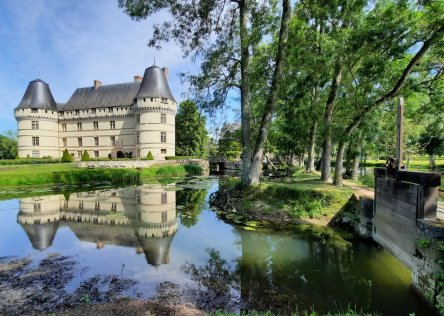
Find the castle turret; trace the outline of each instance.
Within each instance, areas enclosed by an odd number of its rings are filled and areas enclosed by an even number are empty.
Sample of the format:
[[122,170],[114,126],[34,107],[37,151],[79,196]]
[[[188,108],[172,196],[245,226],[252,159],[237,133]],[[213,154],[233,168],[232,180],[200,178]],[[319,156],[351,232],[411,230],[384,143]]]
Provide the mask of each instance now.
[[55,158],[59,158],[58,141],[58,118],[57,105],[50,90],[49,85],[40,79],[35,80],[30,82],[20,103],[15,109],[15,117],[17,121],[18,156],[24,158],[28,156],[36,158],[46,156],[50,156]]
[[162,159],[166,156],[171,156],[175,155],[175,126],[176,102],[170,90],[167,79],[168,69],[164,68],[162,69],[154,65],[146,69],[138,92],[135,98],[134,106],[135,116],[135,128],[136,150],[138,157],[145,157],[150,150],[156,159]]

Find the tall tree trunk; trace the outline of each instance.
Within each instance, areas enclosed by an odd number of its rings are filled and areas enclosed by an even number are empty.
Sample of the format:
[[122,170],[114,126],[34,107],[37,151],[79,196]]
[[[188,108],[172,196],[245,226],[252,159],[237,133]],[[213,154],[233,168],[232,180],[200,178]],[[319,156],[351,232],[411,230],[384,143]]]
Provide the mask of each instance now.
[[361,155],[360,153],[356,153],[358,154],[354,155],[352,162],[351,171],[350,175],[352,180],[358,180],[359,172],[359,164]]
[[308,150],[308,156],[307,160],[306,171],[314,172],[315,168],[315,145],[316,139],[317,121],[314,121],[310,129],[309,143]]
[[321,180],[324,181],[330,181],[331,162],[332,142],[332,126],[331,128],[334,101],[336,97],[338,88],[340,84],[341,80],[341,65],[338,60],[335,65],[334,71],[329,94],[326,104],[324,112],[324,133],[323,142],[322,157]]
[[337,151],[336,162],[335,173],[334,177],[333,184],[337,186],[342,186],[342,179],[344,154],[345,150],[346,143],[342,138],[339,142]]
[[242,154],[242,166],[241,183],[249,183],[249,173],[251,165],[251,153],[250,126],[251,118],[250,95],[249,66],[250,57],[249,50],[248,17],[248,0],[239,0],[240,20],[240,31],[241,53],[241,132]]
[[436,167],[435,159],[434,158],[434,154],[430,154],[429,157],[429,164],[431,169],[435,169]]
[[290,0],[283,0],[283,5],[282,16],[279,35],[279,40],[275,66],[270,91],[264,110],[258,136],[256,140],[252,163],[251,164],[248,182],[242,182],[245,184],[251,185],[259,183],[259,177],[261,170],[261,165],[264,148],[264,144],[267,137],[272,117],[277,101],[279,89],[279,84],[281,80],[283,69],[283,64],[288,36],[288,29],[291,13],[291,7]]

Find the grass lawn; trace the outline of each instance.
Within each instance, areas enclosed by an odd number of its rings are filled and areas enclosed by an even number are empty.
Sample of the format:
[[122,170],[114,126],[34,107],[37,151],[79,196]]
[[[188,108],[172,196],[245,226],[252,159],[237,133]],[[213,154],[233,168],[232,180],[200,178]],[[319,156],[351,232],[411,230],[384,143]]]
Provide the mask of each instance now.
[[[261,183],[250,188],[246,188],[238,191],[241,195],[239,197],[241,201],[239,205],[240,211],[259,210],[265,214],[278,213],[293,218],[320,218],[326,216],[332,216],[344,206],[349,199],[353,192],[351,189],[343,187],[339,188],[321,181],[318,174],[306,173],[299,169],[288,182],[261,181]],[[239,180],[229,180],[221,186],[235,188],[240,186]]]

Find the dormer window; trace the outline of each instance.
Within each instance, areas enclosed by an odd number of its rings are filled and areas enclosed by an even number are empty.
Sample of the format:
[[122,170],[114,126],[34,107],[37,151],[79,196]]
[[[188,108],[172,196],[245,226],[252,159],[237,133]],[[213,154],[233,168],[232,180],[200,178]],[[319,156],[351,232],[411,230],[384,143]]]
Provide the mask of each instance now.
[[113,112],[113,108],[112,107],[108,107],[108,112],[112,112],[111,113]]
[[64,112],[62,110],[60,113],[59,111],[59,116],[64,116]]
[[80,114],[80,110],[75,110],[75,115],[79,115]]
[[167,98],[161,98],[161,103],[162,103],[166,104],[168,100]]
[[34,108],[32,108],[31,111],[31,113],[38,113],[38,109]]
[[94,114],[96,113],[96,109],[91,109],[91,113]]

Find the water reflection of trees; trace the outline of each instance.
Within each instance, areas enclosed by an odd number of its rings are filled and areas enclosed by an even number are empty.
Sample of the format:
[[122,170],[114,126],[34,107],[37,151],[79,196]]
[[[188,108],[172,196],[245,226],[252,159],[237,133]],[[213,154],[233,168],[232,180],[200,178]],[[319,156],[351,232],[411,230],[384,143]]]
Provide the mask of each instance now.
[[213,248],[206,249],[208,256],[208,262],[202,266],[198,266],[192,263],[187,263],[182,266],[182,270],[188,274],[192,280],[196,282],[197,287],[194,291],[196,303],[199,308],[207,310],[220,310],[229,311],[234,310],[238,303],[239,280],[237,271],[234,265],[230,264],[227,260],[223,259],[218,251]]
[[203,267],[187,263],[183,268],[199,286],[198,297],[198,306],[209,310],[236,306],[243,310],[272,311],[280,315],[290,314],[297,310],[309,310],[313,308],[323,313],[340,309],[346,309],[350,304],[355,305],[364,310],[370,307],[372,283],[361,275],[353,257],[353,249],[349,248],[337,247],[334,243],[311,239],[299,239],[293,235],[274,235],[264,232],[241,231],[239,232],[242,248],[242,255],[231,265],[214,249],[208,250],[209,259]]
[[189,227],[193,226],[198,222],[198,217],[203,209],[205,205],[205,199],[207,195],[208,191],[205,189],[201,189],[183,188],[185,189],[176,192],[176,199],[177,205],[183,206],[180,214],[181,222],[184,226]]

